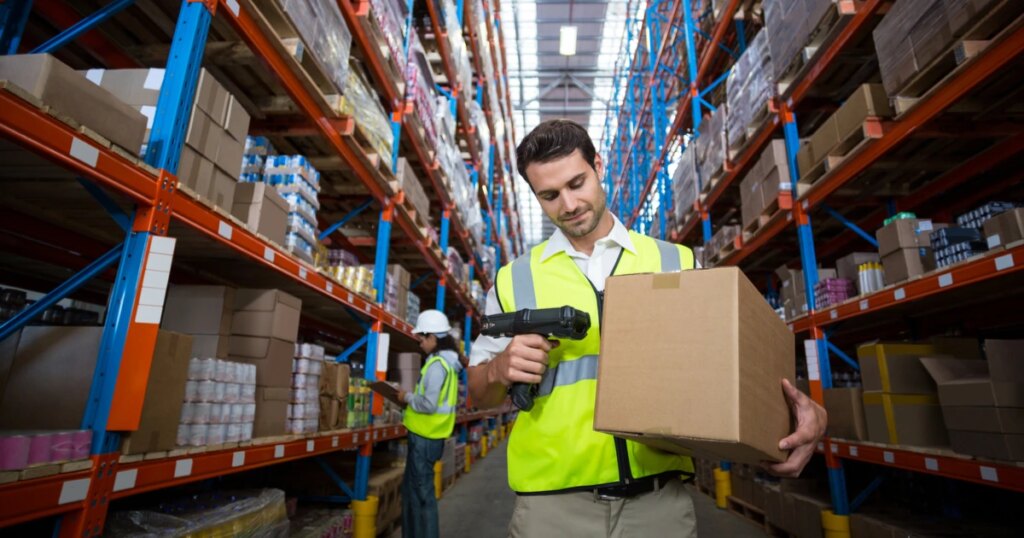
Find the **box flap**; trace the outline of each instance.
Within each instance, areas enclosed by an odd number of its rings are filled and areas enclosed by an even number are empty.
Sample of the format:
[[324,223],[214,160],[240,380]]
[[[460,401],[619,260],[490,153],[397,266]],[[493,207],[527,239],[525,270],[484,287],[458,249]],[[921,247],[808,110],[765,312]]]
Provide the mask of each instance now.
[[940,357],[923,357],[919,359],[928,372],[940,387],[944,384],[959,380],[985,381],[989,379],[988,365],[982,361]]
[[273,311],[279,303],[301,310],[301,300],[281,290],[273,289],[243,289],[236,290],[234,306],[236,310],[261,311]]

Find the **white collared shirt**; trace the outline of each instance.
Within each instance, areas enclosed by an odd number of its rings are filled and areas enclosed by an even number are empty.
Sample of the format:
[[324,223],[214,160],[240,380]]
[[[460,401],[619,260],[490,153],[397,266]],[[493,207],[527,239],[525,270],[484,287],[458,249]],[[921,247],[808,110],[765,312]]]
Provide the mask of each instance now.
[[[635,248],[626,228],[617,217],[613,216],[614,224],[608,235],[596,241],[593,251],[590,255],[577,251],[560,229],[556,229],[550,238],[542,255],[542,259],[546,260],[559,253],[564,252],[569,255],[598,291],[604,291],[606,278],[610,275],[623,248],[635,254]],[[480,334],[471,346],[470,365],[474,366],[490,360],[507,347],[512,338],[496,338]],[[485,315],[502,313],[493,285],[486,296]]]

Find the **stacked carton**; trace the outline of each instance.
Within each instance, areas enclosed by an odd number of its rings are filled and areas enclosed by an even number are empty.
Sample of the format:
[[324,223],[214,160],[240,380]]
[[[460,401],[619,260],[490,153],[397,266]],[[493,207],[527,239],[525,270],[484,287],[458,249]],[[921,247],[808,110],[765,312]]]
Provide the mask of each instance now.
[[936,384],[922,365],[920,359],[941,354],[940,348],[932,344],[917,344],[873,342],[859,346],[857,352],[862,374],[864,392],[863,397],[868,439],[873,442],[919,446],[948,446],[949,442],[939,406]]
[[311,52],[310,57],[319,64],[324,73],[331,81],[339,93],[346,87],[352,38],[337,3],[331,0],[276,0],[291,20],[296,29],[301,36],[306,48]]
[[696,157],[700,175],[702,188],[709,186],[710,182],[718,178],[723,170],[726,159],[726,135],[725,131],[726,113],[726,106],[720,106],[701,124],[700,135],[697,139],[696,144],[697,153]]
[[405,201],[412,205],[423,224],[431,225],[430,208],[430,201],[425,192],[420,180],[416,176],[409,162],[403,157],[399,158],[398,168],[395,175],[398,184],[398,188],[405,193]]
[[1006,211],[988,219],[983,224],[984,237],[989,250],[1002,246],[1017,242],[1024,239],[1024,208],[1017,208],[1015,209]]
[[798,59],[805,61],[814,53],[814,49],[805,46],[821,20],[831,6],[831,0],[766,0],[762,3],[768,43],[771,54],[774,80],[779,80]]
[[765,209],[775,203],[781,193],[791,191],[792,185],[784,140],[777,139],[771,141],[747,174],[740,185],[742,222],[744,229],[749,229],[760,217]]
[[392,379],[398,382],[401,388],[406,391],[411,392],[415,390],[415,386],[419,379],[420,371],[422,367],[422,356],[418,353],[407,352],[397,354],[397,361],[396,368],[392,370]]
[[192,339],[191,356],[201,358],[227,358],[229,351],[229,342],[233,320],[236,289],[224,286],[188,285],[173,285],[168,288],[162,320],[162,328],[191,335]]
[[314,261],[314,254],[317,249],[319,234],[317,216],[319,209],[320,174],[309,162],[307,158],[301,155],[276,155],[267,157],[263,180],[277,189],[289,206],[285,244],[297,256],[311,263]]
[[878,253],[874,252],[853,252],[836,260],[836,270],[838,278],[850,280],[856,283],[858,295],[867,293],[872,290],[865,289],[864,282],[859,278],[860,274],[860,267],[865,264],[881,262]]
[[[233,204],[235,186],[241,170],[244,146],[251,117],[238,100],[223,87],[209,72],[203,69],[200,73],[178,169],[179,181],[218,206],[230,210]],[[148,119],[147,130],[153,127],[157,104],[165,73],[165,69],[88,70],[87,78],[115,95],[125,103],[141,112]]]
[[384,309],[402,319],[406,319],[407,315],[409,289],[411,285],[411,274],[400,265],[392,264],[387,267],[387,271],[385,288]]
[[232,360],[256,365],[256,422],[253,436],[260,437],[284,434],[287,426],[288,405],[291,399],[293,363],[301,309],[301,300],[276,289],[240,289],[236,291],[229,349]]
[[684,149],[672,179],[674,216],[677,223],[682,224],[684,219],[692,209],[700,190],[696,158],[698,147],[694,144]]
[[195,447],[252,440],[256,408],[256,369],[254,365],[217,359],[193,357],[188,364],[188,377],[176,439],[178,446],[191,446]]
[[938,396],[943,418],[954,450],[963,454],[1014,461],[1024,461],[1024,363],[1020,360],[1024,350],[1024,340],[984,340],[987,361],[964,358],[921,358],[923,365],[938,385]]
[[797,155],[797,165],[802,178],[806,176],[816,167],[831,156],[837,157],[846,155],[860,139],[855,134],[863,129],[865,120],[872,117],[879,118],[888,118],[894,114],[882,85],[876,84],[864,84],[856,89],[837,111],[824,122],[810,137],[808,143],[801,147]]
[[753,123],[758,119],[775,92],[770,53],[768,47],[766,32],[762,30],[751,42],[746,51],[742,54],[733,67],[727,79],[726,87],[728,111],[726,117],[726,132],[729,149],[738,149],[747,138],[747,128],[757,127]]
[[824,389],[824,406],[828,414],[828,435],[835,438],[851,440],[868,440],[867,426],[864,414],[863,391],[862,387],[846,387],[842,388]]
[[415,294],[410,291],[407,297],[407,306],[406,321],[411,324],[415,324],[421,310],[421,300],[418,295]]
[[324,347],[306,343],[301,344],[295,343],[295,356],[292,362],[292,369],[291,398],[288,407],[287,432],[294,434],[306,434],[318,431],[321,414],[320,395],[321,377],[325,364]]
[[48,54],[30,54],[26,55],[7,55],[0,57],[0,79],[8,81],[41,101],[56,113],[82,124],[132,154],[137,154],[144,140],[146,128],[146,118],[136,110],[122,102],[109,91],[105,91],[88,82],[83,76]]
[[350,368],[348,364],[336,362],[333,357],[326,357],[320,379],[320,388],[319,393],[321,414],[319,428],[322,432],[345,428],[346,424],[346,418],[349,386]]
[[875,234],[883,267],[885,271],[885,284],[892,284],[904,281],[912,277],[921,275],[936,268],[931,243],[932,231],[947,226],[943,224],[933,224],[930,219],[899,218],[878,229]]
[[239,183],[236,188],[234,202],[231,209],[234,216],[245,223],[250,230],[261,234],[280,245],[285,245],[288,220],[289,205],[276,189],[264,183]]
[[[780,278],[782,291],[781,295],[786,318],[790,320],[807,313],[809,309],[806,293],[806,288],[804,280],[804,274],[802,269],[791,269],[784,265],[775,270],[776,275]],[[837,277],[835,270],[818,268],[818,281]]]

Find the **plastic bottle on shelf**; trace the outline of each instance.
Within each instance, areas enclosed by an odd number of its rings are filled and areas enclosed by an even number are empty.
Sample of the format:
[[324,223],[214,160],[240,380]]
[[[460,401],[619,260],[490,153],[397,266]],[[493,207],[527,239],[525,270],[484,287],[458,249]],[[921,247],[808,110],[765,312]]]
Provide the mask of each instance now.
[[880,262],[873,262],[874,268],[873,274],[874,278],[874,291],[880,290],[885,286],[884,277],[884,268]]

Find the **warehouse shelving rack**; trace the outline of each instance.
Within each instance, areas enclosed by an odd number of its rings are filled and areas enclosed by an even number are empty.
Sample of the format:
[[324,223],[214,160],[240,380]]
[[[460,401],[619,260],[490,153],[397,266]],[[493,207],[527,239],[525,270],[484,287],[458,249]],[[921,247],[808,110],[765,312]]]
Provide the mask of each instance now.
[[[253,279],[298,295],[306,304],[334,314],[304,317],[304,321],[346,332],[348,325],[337,316],[346,311],[366,333],[354,347],[366,343],[367,377],[374,379],[383,374],[376,369],[378,335],[387,332],[398,337],[395,348],[411,348],[415,338],[408,323],[383,310],[381,303],[393,223],[439,278],[437,305],[443,309],[447,283],[453,283],[452,292],[466,310],[466,340],[476,308],[464,287],[459,286],[440,252],[422,235],[383,171],[376,168],[352,136],[355,126],[352,119],[329,117],[317,96],[302,82],[300,69],[254,16],[256,10],[248,0],[185,1],[181,3],[155,122],[144,161],[139,160],[93,134],[51,114],[44,105],[10,85],[0,86],[0,133],[67,177],[78,177],[127,238],[89,263],[70,255],[45,255],[40,258],[81,269],[69,280],[0,328],[5,338],[53,304],[82,288],[96,276],[113,278],[100,356],[83,425],[95,434],[90,460],[66,465],[62,472],[0,484],[0,526],[61,514],[60,533],[68,535],[96,535],[101,532],[109,501],[123,496],[337,450],[358,448],[360,457],[351,498],[365,498],[372,443],[405,435],[404,428],[391,426],[276,439],[266,445],[239,446],[208,452],[183,450],[175,456],[127,462],[119,456],[119,432],[133,430],[137,426],[170,268],[175,255],[187,257],[181,246],[202,250],[209,260],[242,264]],[[207,38],[214,17],[223,18],[277,79],[319,135],[348,163],[371,198],[341,220],[346,221],[374,203],[381,207],[375,258],[376,301],[365,299],[219,211],[210,208],[178,185],[175,175]],[[35,3],[52,20],[76,23],[36,52],[46,52],[79,38],[85,48],[108,60],[107,67],[135,67],[139,64],[98,34],[88,32],[133,2],[115,2],[80,21],[67,4],[42,1]],[[30,1],[7,2],[0,37],[5,53],[15,52],[30,16]],[[367,62],[387,101],[395,108],[397,125],[404,107],[399,90],[385,76],[378,49]],[[20,228],[29,237],[45,232],[45,241],[68,248],[81,236],[42,220]],[[353,10],[351,0],[338,0],[358,46],[369,44],[364,27],[347,18],[367,14]],[[448,244],[450,201],[442,212],[441,247]],[[459,417],[461,424],[508,412],[504,409]],[[87,237],[77,252],[98,252],[101,242]],[[470,243],[460,233],[467,256],[474,257]]]
[[[830,239],[822,250],[832,256],[858,238],[875,241],[863,228],[880,226],[885,213],[879,208],[856,223],[826,203],[912,136],[926,136],[938,117],[1000,73],[1014,70],[1024,53],[1024,24],[1015,20],[981,53],[963,64],[894,120],[866,121],[867,140],[804,192],[798,190],[799,171],[796,166],[799,132],[794,110],[814,98],[814,90],[850,49],[870,31],[891,3],[881,0],[833,1],[837,21],[797,77],[770,104],[771,115],[732,162],[726,161],[724,177],[699,197],[691,214],[669,231],[661,221],[660,233],[676,243],[692,241],[699,225],[705,243],[711,238],[710,210],[716,203],[733,202],[726,197],[780,129],[786,144],[792,192],[780,194],[778,209],[752,236],[736,240],[735,249],[720,260],[723,265],[747,264],[764,269],[784,242],[780,234],[792,224],[796,227],[809,313],[790,322],[793,333],[810,335],[805,345],[812,397],[822,404],[823,389],[831,387],[831,355],[858,369],[857,363],[828,340],[841,321],[875,318],[889,323],[916,306],[954,294],[1019,282],[1024,246],[1014,243],[974,258],[821,310],[814,304],[817,258],[809,213],[820,208],[848,230],[842,240]],[[671,128],[665,133],[641,122],[650,109],[658,116],[658,96],[648,91],[638,102],[628,89],[621,110],[614,111],[619,131],[610,142],[609,175],[606,180],[614,209],[632,228],[651,231],[654,208],[664,214],[664,191],[651,191],[663,175],[676,138],[699,136],[700,115],[694,107],[692,118],[687,117],[686,106],[701,99],[707,89],[691,83],[689,95],[682,95]],[[1024,491],[1024,470],[1017,464],[963,456],[947,450],[892,446],[827,438],[819,446],[828,470],[834,513],[845,516],[859,507],[873,486],[851,501],[848,496],[842,460],[851,460],[972,482],[1014,491]],[[995,139],[994,145],[964,159],[963,163],[888,205],[889,214],[915,209],[975,177],[1010,161],[1024,150],[1024,139],[1018,124],[979,129],[977,135]],[[708,72],[703,68],[727,34],[740,2],[728,2],[697,62],[688,61],[689,79],[703,83]],[[659,70],[677,72],[660,47],[656,56],[644,47],[642,38],[636,58],[649,53],[656,68],[645,68],[643,59],[634,59],[625,85]],[[1011,172],[1008,180],[993,183],[967,199],[957,201],[963,211],[1002,191],[1021,178]],[[683,42],[695,34],[693,2],[683,0],[683,12],[667,24],[683,25]],[[659,155],[653,162],[636,163],[635,146]],[[967,137],[973,134],[955,119],[944,127]],[[737,24],[734,34],[741,52],[745,28]],[[695,58],[692,45],[686,43],[690,58]],[[650,10],[643,24],[651,27]],[[732,205],[720,211],[727,218]],[[623,196],[639,189],[640,196]],[[950,207],[943,214],[952,216]]]

